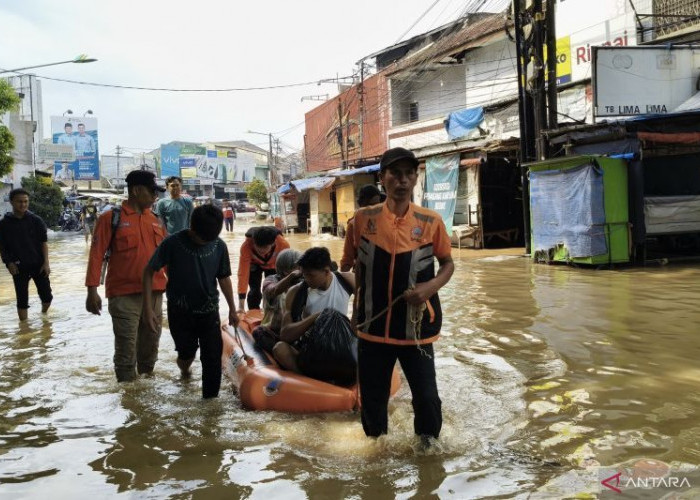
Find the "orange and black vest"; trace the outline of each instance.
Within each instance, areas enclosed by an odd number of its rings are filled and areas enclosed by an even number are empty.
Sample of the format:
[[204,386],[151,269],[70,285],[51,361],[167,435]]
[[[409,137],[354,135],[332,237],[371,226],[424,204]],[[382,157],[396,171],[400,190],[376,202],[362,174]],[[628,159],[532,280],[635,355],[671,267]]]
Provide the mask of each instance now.
[[[411,203],[404,217],[396,217],[385,203],[358,210],[354,220],[353,234],[357,258],[356,262],[357,290],[355,306],[358,326],[379,314],[405,291],[419,283],[429,281],[435,277],[435,260],[451,256],[451,243],[440,215],[432,210]],[[441,328],[442,314],[439,297],[436,293],[426,301],[426,307],[418,333],[411,319],[407,302],[400,300],[369,324],[358,329],[358,336],[369,341],[402,345],[426,344],[437,340]]]

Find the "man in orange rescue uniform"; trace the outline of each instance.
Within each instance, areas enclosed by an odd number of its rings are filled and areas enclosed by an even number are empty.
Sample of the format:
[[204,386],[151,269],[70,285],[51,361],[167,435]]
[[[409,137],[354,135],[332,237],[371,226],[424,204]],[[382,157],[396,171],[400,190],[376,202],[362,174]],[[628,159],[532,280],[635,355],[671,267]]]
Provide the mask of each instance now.
[[[394,147],[383,154],[380,164],[380,179],[387,194],[386,203],[357,210],[353,230],[357,258],[356,275],[357,290],[353,318],[359,339],[358,350],[358,365],[361,400],[361,419],[366,435],[375,437],[387,433],[388,423],[387,409],[393,368],[398,358],[411,389],[414,412],[414,431],[428,447],[432,438],[438,439],[442,424],[441,402],[437,390],[433,343],[439,336],[442,314],[437,292],[448,282],[454,270],[451,254],[451,244],[441,217],[438,213],[410,202],[417,179],[418,160],[410,150]],[[434,258],[439,261],[439,271],[435,273]],[[392,305],[397,296],[402,298]]]
[[89,312],[99,315],[103,306],[96,288],[100,285],[101,269],[106,250],[111,247],[111,255],[108,259],[105,293],[109,301],[108,309],[112,319],[115,340],[114,369],[119,382],[133,381],[140,374],[152,373],[158,354],[158,347],[161,331],[162,303],[162,293],[165,289],[166,281],[164,270],[157,271],[153,276],[154,307],[157,324],[156,331],[146,322],[142,312],[142,274],[151,256],[166,234],[162,222],[149,210],[157,197],[157,192],[166,190],[156,185],[154,173],[138,170],[127,174],[128,198],[119,208],[106,211],[97,220],[90,252],[86,279],[87,293],[86,308]]
[[260,226],[252,228],[245,233],[246,238],[240,248],[238,271],[238,277],[239,311],[245,311],[246,296],[248,309],[259,309],[262,298],[261,284],[264,276],[268,277],[276,272],[276,258],[281,251],[290,247],[289,243],[282,235],[281,231],[272,226]]

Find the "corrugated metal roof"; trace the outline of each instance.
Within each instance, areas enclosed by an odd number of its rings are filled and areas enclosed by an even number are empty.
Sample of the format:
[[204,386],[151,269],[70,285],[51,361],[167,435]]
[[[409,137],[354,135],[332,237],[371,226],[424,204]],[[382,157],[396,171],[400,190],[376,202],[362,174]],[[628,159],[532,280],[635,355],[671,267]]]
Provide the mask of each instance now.
[[268,154],[268,151],[257,146],[247,141],[241,140],[234,140],[232,141],[207,141],[216,146],[231,147],[236,148],[247,149],[247,150],[263,154]]
[[338,177],[352,176],[352,175],[372,173],[376,172],[380,170],[380,163],[375,164],[359,168],[344,170],[330,174],[331,176]]
[[504,14],[494,14],[487,17],[480,17],[464,26],[461,30],[439,39],[429,46],[413,55],[407,57],[394,65],[387,68],[387,76],[391,75],[403,70],[414,68],[470,48],[475,48],[483,45],[483,38],[503,30],[508,22]]
[[294,180],[280,187],[277,191],[280,195],[289,192],[293,186],[298,192],[301,192],[312,189],[317,190],[322,190],[332,185],[335,180],[335,177],[328,177],[325,176],[321,177],[316,177]]

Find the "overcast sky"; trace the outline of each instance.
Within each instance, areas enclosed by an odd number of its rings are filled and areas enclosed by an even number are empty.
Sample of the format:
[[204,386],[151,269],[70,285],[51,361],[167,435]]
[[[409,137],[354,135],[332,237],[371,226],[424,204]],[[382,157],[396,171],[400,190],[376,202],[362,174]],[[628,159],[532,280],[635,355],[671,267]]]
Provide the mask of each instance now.
[[[391,45],[432,5],[435,0],[356,0],[351,2],[298,0],[199,0],[191,3],[156,0],[102,0],[98,1],[0,0],[0,68],[9,69],[66,60],[83,53],[100,60],[86,65],[70,64],[34,70],[37,75],[98,83],[167,88],[222,88],[278,85],[312,81],[351,74],[359,58]],[[100,154],[113,154],[117,143],[136,153],[173,140],[248,140],[266,148],[266,137],[246,134],[247,130],[284,133],[282,140],[298,149],[303,146],[304,114],[320,103],[300,100],[302,96],[338,92],[334,83],[275,90],[217,93],[172,93],[104,88],[42,80],[45,136],[50,132],[49,117],[70,109],[79,116],[90,108],[98,119]],[[468,2],[461,0],[440,0],[406,38],[457,18]]]

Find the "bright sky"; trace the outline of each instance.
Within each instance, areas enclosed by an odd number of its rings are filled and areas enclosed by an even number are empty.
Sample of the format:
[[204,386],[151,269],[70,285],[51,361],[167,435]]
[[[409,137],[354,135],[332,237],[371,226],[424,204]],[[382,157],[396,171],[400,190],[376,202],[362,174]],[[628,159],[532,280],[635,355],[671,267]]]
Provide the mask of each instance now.
[[[265,86],[306,82],[352,74],[358,59],[392,44],[433,4],[435,0],[357,0],[353,1],[269,0],[199,0],[193,3],[158,0],[111,0],[62,2],[49,0],[0,0],[0,68],[9,69],[66,60],[83,53],[100,60],[85,65],[69,64],[33,70],[37,75],[98,83],[171,88],[219,88]],[[326,84],[275,90],[217,93],[178,93],[112,89],[42,80],[45,136],[50,134],[49,117],[71,109],[79,117],[90,108],[98,119],[100,154],[113,154],[117,143],[135,154],[173,140],[247,140],[267,148],[266,137],[246,134],[247,130],[284,134],[281,140],[299,149],[303,146],[304,114],[320,102],[301,102],[301,96],[338,93],[336,85]],[[462,0],[439,0],[407,37],[432,29],[458,17],[469,2]]]

